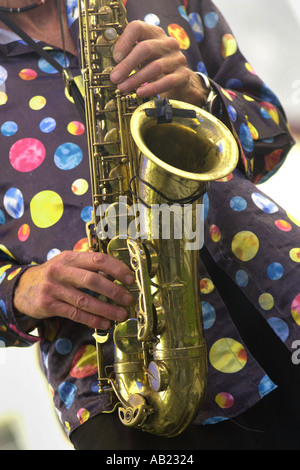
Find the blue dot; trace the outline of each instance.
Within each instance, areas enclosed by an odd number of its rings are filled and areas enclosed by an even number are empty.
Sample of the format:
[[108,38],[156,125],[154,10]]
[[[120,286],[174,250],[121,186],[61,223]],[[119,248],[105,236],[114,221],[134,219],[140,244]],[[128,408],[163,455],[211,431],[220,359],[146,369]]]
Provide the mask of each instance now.
[[0,336],[0,348],[5,348],[6,346],[6,341],[4,337]]
[[69,409],[72,405],[74,401],[77,390],[77,388],[73,383],[67,382],[63,382],[59,385],[58,389],[59,395],[61,399],[65,404],[67,409]]
[[1,299],[0,302],[0,308],[5,315],[7,316],[7,311],[5,302]]
[[268,277],[272,280],[276,280],[280,279],[283,275],[284,273],[284,269],[282,265],[279,263],[275,262],[271,264],[270,264],[267,269],[267,273]]
[[265,119],[271,119],[271,117],[269,113],[263,108],[260,108],[260,112],[261,116]]
[[260,382],[258,388],[259,394],[262,398],[270,392],[277,388],[276,386],[267,375],[265,375]]
[[232,122],[235,122],[237,118],[237,112],[235,108],[233,106],[229,105],[227,108],[228,113],[230,118]]
[[282,320],[278,318],[272,317],[274,318],[269,318],[267,321],[268,323],[276,334],[281,340],[281,341],[285,342],[286,340],[289,336],[289,330],[288,326],[285,321]]
[[240,212],[244,211],[247,207],[247,203],[245,199],[244,198],[239,196],[234,196],[230,201],[230,207],[235,211]]
[[278,209],[277,205],[265,197],[258,193],[253,193],[251,197],[255,205],[264,212],[270,214],[277,213]]
[[[44,72],[50,74],[54,74],[59,72],[47,61],[43,58],[42,58],[38,60],[38,64],[39,68]],[[65,57],[63,53],[59,51],[48,51],[51,56],[63,67],[68,67],[69,65],[69,61],[67,57],[66,59],[66,64],[65,61]]]
[[212,305],[207,302],[201,302],[202,308],[203,326],[205,330],[207,330],[212,327],[215,322],[216,317],[216,313],[215,310]]
[[160,24],[160,20],[158,16],[156,14],[151,13],[149,14],[148,14],[144,17],[144,21],[149,24],[158,26]]
[[234,89],[238,89],[242,88],[243,84],[242,84],[241,80],[233,78],[232,78],[228,80],[227,80],[225,84],[225,88]]
[[18,126],[15,122],[11,121],[6,121],[1,127],[1,133],[5,136],[11,136],[15,135],[18,130]]
[[44,118],[40,123],[40,130],[45,133],[51,133],[56,127],[56,122],[53,118],[47,117],[48,118]]
[[181,5],[182,6],[179,6],[178,10],[180,15],[186,20],[189,21],[189,19],[187,15],[185,7]]
[[5,215],[1,209],[0,210],[0,224],[2,225],[4,224],[6,220]]
[[23,196],[20,190],[16,188],[10,188],[6,193],[4,197],[4,206],[7,212],[12,218],[16,219],[21,218],[24,212],[24,201]]
[[88,222],[92,220],[92,210],[93,210],[92,206],[88,206],[88,207],[83,208],[81,212],[81,218],[84,222]]
[[209,198],[207,193],[205,193],[202,200],[202,203],[204,207],[204,220],[206,219],[209,211]]
[[65,355],[70,353],[72,349],[72,341],[67,338],[61,338],[56,341],[55,346],[57,352],[62,355]]
[[249,281],[249,277],[246,271],[242,270],[240,270],[236,272],[236,277],[235,275],[236,282],[239,287],[245,287],[247,286]]
[[189,21],[194,34],[195,38],[197,42],[201,42],[204,38],[204,30],[202,20],[199,14],[194,12],[189,15]]
[[253,141],[248,125],[244,123],[242,123],[239,130],[239,136],[242,146],[246,151],[250,152],[254,150],[254,145]]
[[58,168],[65,170],[69,170],[73,169],[78,166],[81,162],[83,157],[83,153],[80,147],[73,143],[64,143],[58,147],[55,153],[54,157],[54,161]]
[[216,424],[220,422],[222,422],[226,420],[228,420],[228,418],[226,417],[217,416],[209,418],[202,423],[204,425]]
[[203,61],[199,61],[197,65],[197,71],[206,75],[207,77],[208,75],[207,70]]
[[215,27],[217,25],[219,18],[218,13],[214,12],[209,12],[211,13],[206,14],[204,18],[204,22],[207,27],[211,29]]
[[7,79],[8,75],[7,71],[4,67],[0,65],[0,85],[3,85]]

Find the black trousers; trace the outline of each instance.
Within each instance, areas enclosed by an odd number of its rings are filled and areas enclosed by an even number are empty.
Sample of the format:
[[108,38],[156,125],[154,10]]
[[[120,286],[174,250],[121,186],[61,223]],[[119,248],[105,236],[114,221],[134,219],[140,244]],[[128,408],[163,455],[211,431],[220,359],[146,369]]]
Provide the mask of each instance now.
[[[238,418],[213,425],[202,426],[190,425],[186,431],[179,436],[170,439],[156,436],[133,429],[128,428],[121,424],[116,413],[112,415],[100,415],[89,420],[71,434],[71,440],[76,450],[158,450],[162,451],[199,450],[300,450],[300,367],[292,363],[291,354],[261,316],[236,285],[219,269],[205,248],[201,255],[206,267],[229,310],[233,320],[236,324],[243,339],[254,356],[270,377],[279,386],[276,390],[264,398],[256,405]],[[243,319],[239,314],[243,308]]]

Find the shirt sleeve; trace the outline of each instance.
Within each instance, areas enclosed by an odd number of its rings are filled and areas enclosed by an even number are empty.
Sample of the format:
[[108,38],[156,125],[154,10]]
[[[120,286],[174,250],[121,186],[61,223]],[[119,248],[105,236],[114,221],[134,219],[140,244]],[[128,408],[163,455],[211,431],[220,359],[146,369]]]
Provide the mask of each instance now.
[[14,310],[13,303],[13,296],[14,290],[20,277],[30,266],[21,266],[9,261],[13,259],[7,259],[7,254],[0,250],[0,347],[7,347],[12,346],[25,347],[30,346],[41,340],[34,332],[38,325],[36,320],[25,315],[20,314]]
[[289,150],[295,142],[290,134],[285,113],[278,98],[256,73],[253,68],[240,51],[238,44],[229,26],[219,10],[210,0],[197,2],[190,0],[190,10],[198,6],[198,12],[189,12],[190,17],[196,14],[203,27],[203,33],[198,42],[203,62],[198,64],[198,71],[204,73],[209,77],[212,86],[217,93],[218,97],[214,112],[231,130],[236,138],[240,151],[239,168],[247,177],[255,183],[263,182],[281,167]]

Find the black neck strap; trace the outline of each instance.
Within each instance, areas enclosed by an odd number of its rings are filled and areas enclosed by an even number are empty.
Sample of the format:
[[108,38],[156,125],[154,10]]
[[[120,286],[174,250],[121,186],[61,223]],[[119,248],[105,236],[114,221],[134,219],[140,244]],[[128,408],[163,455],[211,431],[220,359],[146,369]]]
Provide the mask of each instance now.
[[58,72],[62,74],[64,80],[68,88],[68,90],[74,101],[83,122],[85,122],[85,110],[84,101],[82,95],[75,82],[73,77],[69,70],[65,68],[60,64],[45,50],[36,42],[29,36],[2,11],[0,11],[0,20],[5,24],[21,38],[36,52],[58,71]]

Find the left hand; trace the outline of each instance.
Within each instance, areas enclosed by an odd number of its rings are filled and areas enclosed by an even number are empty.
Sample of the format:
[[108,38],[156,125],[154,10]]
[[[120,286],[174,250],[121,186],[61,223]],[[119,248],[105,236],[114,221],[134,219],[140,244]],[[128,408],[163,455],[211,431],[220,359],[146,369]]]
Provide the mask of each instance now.
[[114,52],[114,59],[117,64],[111,75],[111,81],[116,84],[122,93],[136,92],[138,96],[142,98],[154,96],[159,94],[162,98],[175,99],[187,102],[201,107],[206,101],[208,92],[199,76],[188,68],[186,58],[182,53],[176,39],[168,36],[160,27],[148,24],[142,21],[132,21],[126,28],[116,44]]

